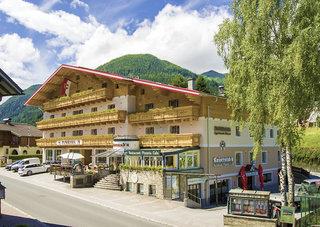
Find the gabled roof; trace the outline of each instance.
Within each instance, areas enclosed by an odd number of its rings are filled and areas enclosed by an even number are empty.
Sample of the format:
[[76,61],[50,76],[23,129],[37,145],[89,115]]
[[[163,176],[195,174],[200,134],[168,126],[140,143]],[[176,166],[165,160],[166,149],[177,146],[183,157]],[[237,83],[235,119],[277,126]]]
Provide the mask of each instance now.
[[182,93],[189,95],[197,96],[201,95],[201,92],[195,90],[191,90],[186,88],[182,88],[156,82],[145,80],[134,78],[128,78],[118,75],[112,73],[104,72],[83,67],[68,65],[63,64],[52,74],[34,94],[27,100],[25,104],[28,105],[34,105],[33,99],[34,100],[36,100],[38,95],[42,92],[45,92],[45,88],[47,84],[51,82],[57,77],[60,75],[62,80],[63,72],[66,71],[72,71],[85,73],[89,75],[117,80],[120,80],[142,85],[168,90],[173,92],[177,92]]
[[9,124],[4,123],[0,123],[0,131],[9,131],[13,134],[19,137],[42,137],[42,132],[39,130],[34,126],[26,124],[13,123]]
[[0,97],[3,96],[21,95],[23,94],[23,90],[9,77],[0,67]]

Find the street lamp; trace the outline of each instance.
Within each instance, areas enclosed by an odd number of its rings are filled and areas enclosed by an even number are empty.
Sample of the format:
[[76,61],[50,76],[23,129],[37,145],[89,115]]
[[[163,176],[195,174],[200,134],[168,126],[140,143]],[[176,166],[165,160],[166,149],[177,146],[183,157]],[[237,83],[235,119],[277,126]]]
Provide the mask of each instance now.
[[6,187],[1,184],[1,181],[0,183],[0,217],[2,215],[1,208],[1,199],[5,199],[5,191]]

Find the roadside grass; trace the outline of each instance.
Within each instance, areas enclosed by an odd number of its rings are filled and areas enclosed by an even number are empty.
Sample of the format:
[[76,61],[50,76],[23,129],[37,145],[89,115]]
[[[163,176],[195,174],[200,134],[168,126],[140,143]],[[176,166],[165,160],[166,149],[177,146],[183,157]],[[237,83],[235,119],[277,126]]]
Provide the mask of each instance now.
[[315,128],[308,128],[305,130],[305,134],[302,139],[301,147],[312,148],[320,148],[320,128],[319,128],[313,127]]

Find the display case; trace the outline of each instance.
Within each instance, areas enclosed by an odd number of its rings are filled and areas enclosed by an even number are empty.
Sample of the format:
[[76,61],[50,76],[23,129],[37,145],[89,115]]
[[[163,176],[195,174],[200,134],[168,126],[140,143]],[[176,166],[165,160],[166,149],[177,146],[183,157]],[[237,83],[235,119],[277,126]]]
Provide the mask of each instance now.
[[270,217],[271,212],[270,197],[270,192],[262,191],[257,191],[237,189],[233,189],[229,191],[228,204],[228,214],[241,215],[261,217],[266,217],[266,218]]

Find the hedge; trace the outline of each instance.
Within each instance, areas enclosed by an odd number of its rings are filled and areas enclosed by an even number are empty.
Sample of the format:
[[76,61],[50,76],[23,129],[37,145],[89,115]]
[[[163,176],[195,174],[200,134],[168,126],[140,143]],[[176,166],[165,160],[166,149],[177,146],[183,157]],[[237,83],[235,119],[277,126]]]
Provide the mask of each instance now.
[[120,164],[119,168],[122,170],[130,170],[130,171],[134,170],[139,172],[140,171],[151,171],[160,172],[160,174],[163,170],[163,167],[161,166],[132,166],[124,164]]
[[292,157],[294,162],[299,163],[304,163],[307,165],[320,165],[320,148],[316,147],[317,148],[298,148],[294,150],[293,149]]
[[7,158],[12,160],[12,162],[19,160],[20,160],[28,158],[32,158],[37,157],[41,160],[40,161],[42,160],[42,155],[39,155],[36,154],[32,155],[11,155]]

